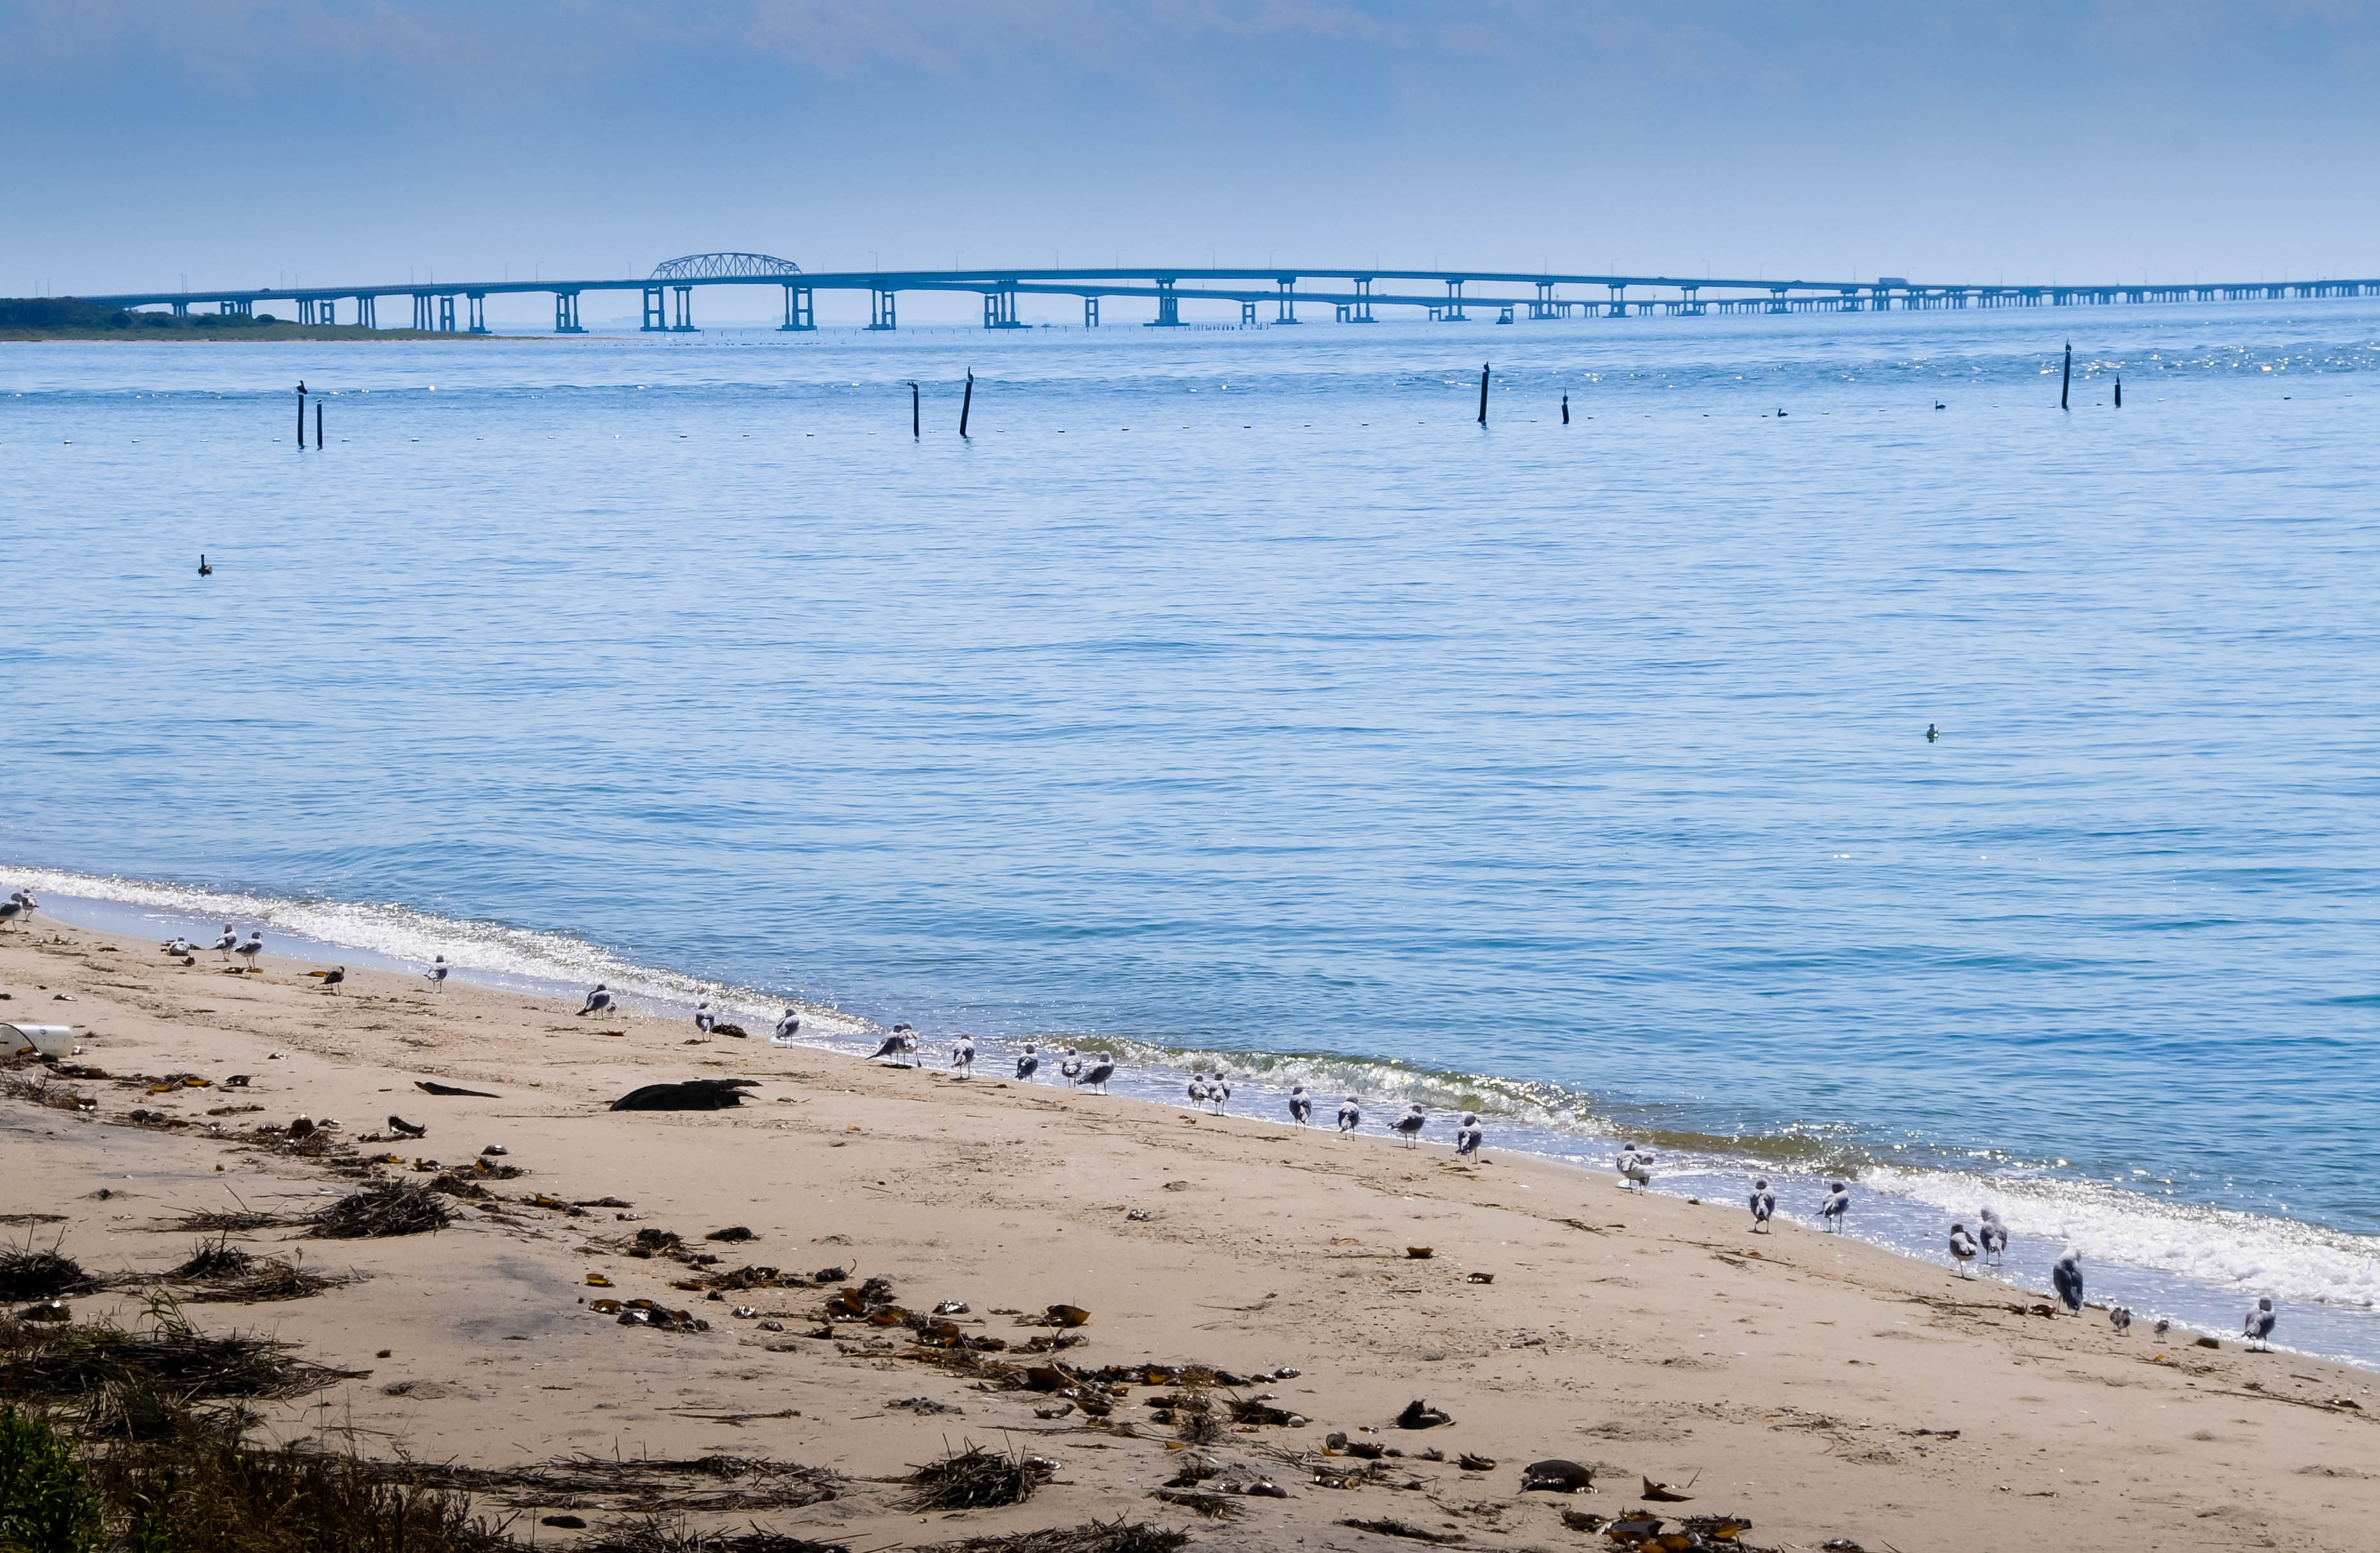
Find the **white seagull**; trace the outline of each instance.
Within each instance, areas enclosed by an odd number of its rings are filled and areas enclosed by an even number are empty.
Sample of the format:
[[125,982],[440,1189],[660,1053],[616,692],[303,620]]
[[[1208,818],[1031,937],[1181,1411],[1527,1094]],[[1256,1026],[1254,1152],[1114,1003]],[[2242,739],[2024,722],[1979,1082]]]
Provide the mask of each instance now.
[[248,940],[237,946],[235,952],[247,961],[249,969],[257,970],[263,947],[263,940],[261,929],[252,930]]
[[1075,1048],[1066,1048],[1063,1051],[1060,1066],[1060,1074],[1071,1085],[1078,1085],[1084,1067],[1084,1062]]
[[1337,1116],[1338,1131],[1342,1134],[1354,1132],[1360,1123],[1361,1114],[1358,1100],[1352,1096],[1342,1100]]
[[1293,1086],[1288,1099],[1288,1107],[1293,1122],[1302,1127],[1309,1124],[1312,1108],[1312,1098],[1303,1085]]
[[952,1049],[951,1064],[953,1071],[962,1078],[972,1078],[972,1067],[975,1058],[975,1045],[970,1036],[961,1035],[956,1038]]
[[2110,1324],[2119,1334],[2127,1334],[2133,1318],[2133,1313],[2128,1307],[2121,1304],[2112,1304],[2108,1312]]
[[1094,1060],[1083,1076],[1082,1083],[1085,1087],[1093,1088],[1103,1094],[1107,1094],[1107,1085],[1115,1073],[1116,1065],[1112,1059],[1100,1057]]
[[1203,1072],[1197,1072],[1192,1075],[1186,1086],[1186,1092],[1189,1102],[1195,1108],[1203,1106],[1208,1098],[1208,1093]]
[[1622,1151],[1616,1160],[1616,1168],[1623,1182],[1623,1186],[1632,1185],[1641,1189],[1648,1187],[1655,1158],[1650,1152],[1641,1151],[1633,1141],[1624,1146]]
[[901,1065],[901,1059],[915,1052],[917,1043],[912,1026],[905,1023],[897,1024],[871,1055],[870,1060],[892,1059],[896,1064]]
[[1039,1064],[1039,1058],[1036,1046],[1028,1044],[1016,1061],[1015,1078],[1022,1082],[1032,1082]]
[[235,927],[227,924],[216,944],[212,946],[227,963],[231,952],[239,942]]
[[1218,1116],[1223,1115],[1232,1092],[1232,1086],[1224,1074],[1218,1072],[1209,1081],[1208,1087],[1208,1098],[1212,1107],[1212,1113]]
[[443,991],[451,967],[442,952],[436,956],[431,966],[424,972],[425,977],[437,989]]
[[2052,1280],[2056,1293],[2070,1313],[2079,1316],[2084,1304],[2084,1282],[2078,1252],[2070,1246],[2052,1268]]
[[1458,1157],[1472,1157],[1477,1154],[1484,1141],[1484,1133],[1477,1115],[1466,1112],[1457,1132],[1455,1152]]
[[1397,1119],[1392,1124],[1393,1129],[1400,1134],[1408,1147],[1415,1147],[1427,1121],[1423,1107],[1418,1103],[1413,1103],[1406,1114]]
[[2008,1229],[1996,1211],[1988,1207],[1979,1210],[1978,1238],[1986,1265],[1998,1265],[2001,1260],[2009,1242]]
[[2271,1297],[2259,1297],[2255,1307],[2247,1312],[2243,1331],[2251,1349],[2268,1348],[2270,1336],[2277,1323],[2277,1314]]
[[710,1001],[706,1000],[698,1003],[693,1016],[693,1021],[699,1034],[705,1036],[710,1035],[716,1022]]
[[1969,1266],[1979,1254],[1979,1247],[1962,1223],[1953,1223],[1949,1237],[1949,1249],[1955,1262],[1961,1279],[1969,1277]]
[[1767,1232],[1767,1228],[1775,1211],[1776,1196],[1767,1178],[1756,1178],[1749,1200],[1754,1232]]
[[1821,1207],[1821,1215],[1827,1226],[1839,1232],[1842,1231],[1851,1200],[1848,1185],[1839,1181],[1831,1183],[1829,1192]]
[[771,1039],[779,1043],[790,1043],[798,1034],[801,1021],[795,1010],[788,1007],[776,1024]]
[[576,1012],[579,1017],[589,1013],[608,1012],[614,1007],[614,998],[606,984],[599,983],[587,995],[582,1008]]

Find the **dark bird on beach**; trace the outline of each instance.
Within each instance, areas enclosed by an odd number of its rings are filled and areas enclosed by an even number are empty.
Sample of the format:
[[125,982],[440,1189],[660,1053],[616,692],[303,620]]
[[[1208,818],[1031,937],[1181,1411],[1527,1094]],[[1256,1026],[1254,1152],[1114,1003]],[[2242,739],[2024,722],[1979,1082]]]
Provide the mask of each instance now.
[[892,1059],[896,1063],[917,1050],[917,1040],[912,1027],[905,1024],[896,1025],[870,1056],[870,1060]]
[[1293,1086],[1288,1100],[1288,1108],[1293,1122],[1300,1126],[1309,1125],[1312,1108],[1312,1098],[1303,1085]]
[[1978,1237],[1986,1265],[1998,1265],[2009,1244],[2009,1231],[1995,1210],[1986,1207],[1980,1210]]
[[1015,1076],[1019,1082],[1031,1082],[1039,1065],[1039,1059],[1037,1048],[1029,1043],[1016,1061]]
[[1484,1142],[1484,1133],[1477,1116],[1472,1113],[1465,1113],[1456,1134],[1455,1152],[1459,1158],[1475,1157]]
[[418,1139],[426,1136],[427,1129],[426,1124],[418,1125],[407,1122],[393,1113],[387,1117],[387,1123],[391,1131],[400,1138]]
[[1840,1182],[1831,1183],[1830,1190],[1821,1207],[1821,1215],[1827,1226],[1839,1232],[1842,1230],[1851,1199],[1848,1185]]
[[322,981],[325,989],[335,994],[346,977],[345,966],[338,966],[327,971],[317,971],[307,973],[311,977]]
[[2169,1319],[2160,1318],[2155,1325],[2153,1329],[2155,1335],[2164,1336],[2170,1330],[2171,1323]]
[[1754,1232],[1765,1232],[1775,1210],[1776,1197],[1768,1181],[1765,1177],[1755,1181],[1749,1202]]
[[2277,1316],[2271,1297],[2260,1297],[2255,1306],[2247,1313],[2242,1331],[2251,1348],[2261,1348],[2268,1345],[2270,1336],[2277,1324]]
[[22,893],[18,892],[11,894],[7,901],[0,904],[0,927],[15,927],[28,915]]
[[2083,1276],[2078,1252],[2070,1248],[2052,1268],[2052,1280],[2055,1292],[2070,1313],[2079,1316],[2082,1309],[2084,1301]]
[[1962,1279],[1969,1277],[1969,1267],[1979,1253],[1979,1247],[1962,1223],[1953,1223],[1949,1237],[1949,1248]]
[[1426,1115],[1421,1105],[1415,1102],[1404,1115],[1398,1118],[1391,1125],[1408,1147],[1415,1146],[1426,1124]]
[[1937,742],[1939,735],[1937,726],[1930,722],[1925,735],[1928,743]]
[[1116,1071],[1116,1063],[1111,1059],[1101,1057],[1094,1060],[1082,1077],[1083,1087],[1092,1088],[1102,1094],[1107,1093],[1107,1086]]
[[2111,1326],[2119,1334],[2127,1334],[2133,1318],[2133,1314],[2126,1305],[2115,1304],[2110,1307],[2108,1314]]
[[610,1012],[614,1006],[614,998],[606,984],[600,983],[587,994],[583,1007],[576,1013],[579,1017],[589,1013]]
[[192,947],[185,938],[177,936],[162,946],[164,952],[171,957],[188,957],[191,952]]
[[198,575],[203,577],[212,576],[212,570],[203,552],[199,561]]
[[976,1055],[975,1046],[971,1037],[961,1035],[956,1038],[952,1049],[951,1064],[953,1071],[961,1077],[971,1078],[973,1062]]
[[1360,1123],[1361,1114],[1358,1101],[1352,1096],[1342,1100],[1338,1110],[1338,1131],[1342,1134],[1354,1132]]

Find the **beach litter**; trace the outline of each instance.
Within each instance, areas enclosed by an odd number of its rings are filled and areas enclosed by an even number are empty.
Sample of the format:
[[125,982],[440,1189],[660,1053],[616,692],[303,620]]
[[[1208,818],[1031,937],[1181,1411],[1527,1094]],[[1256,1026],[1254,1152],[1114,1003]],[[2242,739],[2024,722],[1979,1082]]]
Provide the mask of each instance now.
[[968,1442],[964,1450],[948,1453],[941,1461],[916,1467],[910,1476],[902,1480],[913,1489],[901,1502],[902,1509],[912,1512],[965,1510],[1017,1504],[1027,1500],[1038,1486],[1055,1475],[1056,1462],[1025,1454],[990,1451]]
[[614,1111],[654,1110],[715,1110],[742,1105],[742,1089],[759,1087],[759,1081],[740,1078],[708,1078],[642,1086],[612,1103],[609,1109]]
[[1395,1419],[1397,1427],[1411,1430],[1426,1429],[1451,1425],[1455,1419],[1442,1409],[1431,1408],[1426,1400],[1416,1399],[1408,1403]]
[[1530,1463],[1523,1467],[1522,1492],[1547,1491],[1568,1494],[1591,1491],[1593,1485],[1593,1468],[1568,1459],[1549,1459]]
[[0,1300],[29,1300],[96,1292],[102,1285],[77,1262],[54,1247],[44,1250],[34,1250],[29,1241],[25,1248],[0,1252]]
[[502,1098],[488,1092],[445,1085],[431,1081],[416,1081],[415,1086],[422,1092],[432,1096],[471,1098]]
[[1120,1517],[1111,1523],[1093,1520],[1082,1525],[976,1537],[917,1547],[911,1553],[1175,1553],[1193,1540],[1186,1532],[1146,1523],[1126,1522]]
[[1392,1519],[1363,1520],[1350,1518],[1336,1522],[1339,1525],[1377,1535],[1438,1545],[1459,1545],[1467,1541],[1466,1535],[1459,1533],[1437,1533]]
[[451,1215],[427,1183],[382,1183],[340,1198],[314,1214],[307,1235],[315,1238],[374,1238],[407,1235],[443,1230],[452,1222]]

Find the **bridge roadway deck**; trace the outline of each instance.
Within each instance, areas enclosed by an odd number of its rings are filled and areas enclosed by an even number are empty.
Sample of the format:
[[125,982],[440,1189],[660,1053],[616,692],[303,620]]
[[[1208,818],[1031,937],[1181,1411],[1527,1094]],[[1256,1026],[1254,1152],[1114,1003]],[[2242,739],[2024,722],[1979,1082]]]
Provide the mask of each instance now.
[[[841,272],[797,274],[724,274],[666,278],[516,280],[142,292],[84,297],[80,300],[122,308],[212,306],[247,311],[258,301],[288,300],[306,305],[388,297],[412,297],[422,317],[431,299],[443,300],[443,328],[453,329],[455,298],[480,300],[492,296],[540,292],[570,299],[588,292],[640,292],[648,295],[648,327],[688,328],[651,323],[650,304],[664,292],[678,292],[682,322],[693,288],[722,285],[778,286],[795,292],[974,292],[986,296],[1052,295],[1157,301],[1161,321],[1177,321],[1181,303],[1281,303],[1348,309],[1360,317],[1375,307],[1410,308],[1460,315],[1473,309],[1582,310],[1588,313],[1848,310],[2380,297],[2380,279],[2135,285],[1981,285],[1885,280],[1852,281],[1450,270],[1140,267]],[[1374,290],[1381,282],[1437,284],[1439,293]],[[1475,284],[1531,288],[1518,295],[1468,293],[1463,288]],[[1560,296],[1560,287],[1604,287],[1600,297]],[[1343,283],[1328,288],[1299,284],[1322,280]]]

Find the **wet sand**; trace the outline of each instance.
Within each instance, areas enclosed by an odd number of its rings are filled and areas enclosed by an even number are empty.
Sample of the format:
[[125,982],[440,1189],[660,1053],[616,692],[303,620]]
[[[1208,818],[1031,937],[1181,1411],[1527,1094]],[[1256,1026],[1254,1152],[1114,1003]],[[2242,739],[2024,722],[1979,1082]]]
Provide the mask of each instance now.
[[[1424,1545],[1339,1523],[1391,1520],[1481,1548],[1609,1546],[1563,1525],[1562,1511],[1614,1515],[1639,1503],[1643,1479],[1693,1486],[1670,1515],[1741,1513],[1760,1547],[2008,1550],[2036,1547],[2346,1548],[2365,1544],[2380,1503],[2380,1440],[2368,1373],[2286,1353],[2253,1353],[2013,1310],[2007,1291],[1794,1225],[1755,1236],[1741,1207],[1628,1195],[1609,1177],[1512,1159],[1457,1164],[1447,1151],[1023,1085],[983,1068],[973,1081],[728,1037],[693,1045],[688,1024],[572,1015],[570,1005],[361,971],[331,994],[295,963],[267,956],[261,976],[42,920],[0,938],[0,1019],[77,1025],[95,1113],[0,1098],[0,1212],[95,1270],[160,1273],[189,1256],[195,1235],[156,1229],[182,1213],[245,1206],[296,1216],[363,1181],[251,1128],[325,1117],[385,1179],[427,1180],[415,1159],[464,1167],[491,1143],[523,1170],[433,1235],[330,1242],[268,1228],[235,1240],[363,1280],[297,1302],[189,1307],[202,1328],[263,1330],[370,1377],[265,1412],[276,1438],[338,1429],[368,1449],[498,1468],[565,1456],[751,1454],[836,1470],[852,1479],[838,1498],[796,1510],[711,1518],[881,1549],[1123,1516],[1185,1527],[1207,1547],[1390,1548]],[[1192,1448],[1146,1403],[1182,1387],[1133,1385],[1102,1418],[926,1360],[910,1329],[820,1318],[830,1295],[875,1276],[911,1312],[964,1300],[960,1336],[1006,1340],[1001,1364],[1209,1365],[1307,1424],[1235,1426]],[[1022,1506],[918,1516],[887,1481],[966,1440],[1051,1459],[1056,1478]],[[1222,1468],[1216,1484],[1269,1475],[1287,1498],[1244,1497],[1223,1523],[1149,1497],[1196,1451]],[[701,1076],[756,1079],[742,1107],[715,1112],[612,1113],[607,1103],[639,1085]],[[844,1285],[707,1293],[672,1286],[745,1265],[852,1271]],[[698,1332],[625,1326],[587,1301],[647,1298],[709,1321]],[[1597,1469],[1587,1494],[1521,1493],[1521,1465],[1561,1456]],[[1324,1447],[1340,1431],[1390,1450],[1355,1487],[1318,1483],[1366,1462]],[[672,1231],[713,1267],[627,1254],[638,1230]],[[1392,1421],[1415,1398],[1453,1415],[1446,1427],[1402,1430]],[[368,1144],[392,1111],[430,1129],[421,1140]],[[1091,1313],[1073,1330],[1018,1324],[1060,1303]],[[131,1312],[122,1293],[71,1300],[78,1320]],[[216,1081],[160,1095],[123,1078],[180,1073]],[[492,1098],[430,1097],[420,1080],[494,1092]],[[1014,1348],[1062,1334],[1083,1341],[1042,1357]],[[136,1107],[188,1125],[133,1125]],[[950,1413],[889,1408],[920,1397]]]

